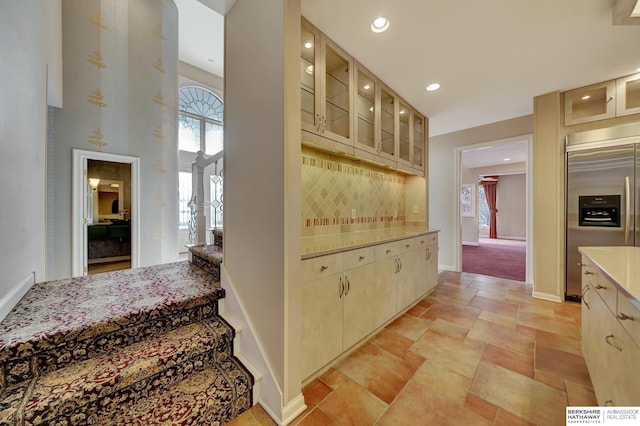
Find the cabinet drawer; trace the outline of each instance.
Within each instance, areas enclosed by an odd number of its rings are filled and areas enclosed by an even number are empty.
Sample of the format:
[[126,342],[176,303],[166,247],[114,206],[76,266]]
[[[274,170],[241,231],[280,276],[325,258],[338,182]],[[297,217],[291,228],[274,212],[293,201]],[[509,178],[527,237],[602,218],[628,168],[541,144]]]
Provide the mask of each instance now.
[[640,310],[635,303],[620,291],[618,294],[618,303],[617,316],[619,321],[623,327],[630,335],[636,346],[640,347]]
[[342,272],[343,268],[342,267],[341,257],[337,254],[336,254],[307,259],[302,262],[302,282],[308,282]]
[[360,249],[354,250],[346,252],[342,254],[342,265],[344,270],[348,270],[352,269],[372,263],[373,263],[374,259],[374,247],[368,247]]
[[403,240],[399,241],[396,241],[375,246],[375,260],[377,261],[385,259],[391,257],[395,256],[403,252],[404,242]]
[[613,283],[612,283],[606,278],[598,271],[594,275],[590,276],[589,283],[601,297],[611,312],[615,314],[617,311],[617,289]]

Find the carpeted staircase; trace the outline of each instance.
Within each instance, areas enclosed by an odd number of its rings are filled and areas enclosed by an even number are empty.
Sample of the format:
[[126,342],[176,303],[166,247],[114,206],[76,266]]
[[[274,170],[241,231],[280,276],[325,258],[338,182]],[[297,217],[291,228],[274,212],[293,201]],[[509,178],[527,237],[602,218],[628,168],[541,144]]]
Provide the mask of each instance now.
[[225,296],[219,282],[219,267],[222,260],[221,246],[192,247],[192,262],[181,262],[35,284],[0,325],[0,425],[212,425],[224,424],[252,406],[253,377],[233,354],[234,329],[218,313],[218,300]]

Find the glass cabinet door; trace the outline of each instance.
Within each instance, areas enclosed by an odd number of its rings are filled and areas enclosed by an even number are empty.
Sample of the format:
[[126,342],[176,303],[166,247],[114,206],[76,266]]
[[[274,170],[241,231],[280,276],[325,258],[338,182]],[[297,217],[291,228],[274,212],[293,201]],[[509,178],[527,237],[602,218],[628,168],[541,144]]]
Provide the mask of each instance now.
[[325,43],[325,67],[324,84],[325,82],[324,105],[323,132],[330,132],[346,139],[350,139],[350,61],[347,56],[340,53],[333,46]]
[[413,166],[423,170],[424,166],[424,149],[425,141],[424,134],[425,130],[424,125],[424,118],[420,115],[414,112],[413,119],[413,155],[412,162]]
[[300,63],[301,97],[301,114],[302,128],[308,130],[317,131],[320,123],[320,119],[319,112],[317,107],[316,94],[318,87],[316,75],[316,54],[318,38],[318,34],[314,31],[307,27],[303,24],[301,30],[301,52]]
[[618,79],[616,80],[617,94],[617,102],[616,115],[621,116],[640,113],[640,73]]
[[387,154],[391,156],[395,156],[395,96],[389,91],[383,88],[381,89],[380,104],[380,112],[381,116],[380,120],[381,128],[381,136],[379,152]]
[[616,102],[614,101],[615,91],[615,80],[572,90],[565,92],[565,125],[571,125],[615,117]]
[[410,134],[410,122],[411,108],[406,104],[400,101],[398,114],[399,120],[399,131],[398,129],[399,149],[398,158],[410,165],[411,157]]
[[358,67],[356,78],[356,83],[357,93],[355,105],[356,115],[355,129],[356,133],[356,139],[358,143],[375,151],[376,145],[375,118],[375,104],[376,84],[375,80]]

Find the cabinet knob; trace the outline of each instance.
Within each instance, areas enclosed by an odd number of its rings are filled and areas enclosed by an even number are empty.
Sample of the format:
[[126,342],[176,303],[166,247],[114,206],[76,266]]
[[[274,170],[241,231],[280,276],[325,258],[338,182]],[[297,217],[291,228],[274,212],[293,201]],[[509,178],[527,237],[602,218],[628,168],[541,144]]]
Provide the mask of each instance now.
[[365,260],[365,256],[360,256],[359,259],[359,261],[361,261]]
[[623,320],[634,320],[634,317],[632,316],[626,315],[625,313],[621,312],[617,315],[617,317],[618,319]]
[[598,290],[606,289],[608,287],[604,286],[600,285],[601,284],[596,284],[595,287]]

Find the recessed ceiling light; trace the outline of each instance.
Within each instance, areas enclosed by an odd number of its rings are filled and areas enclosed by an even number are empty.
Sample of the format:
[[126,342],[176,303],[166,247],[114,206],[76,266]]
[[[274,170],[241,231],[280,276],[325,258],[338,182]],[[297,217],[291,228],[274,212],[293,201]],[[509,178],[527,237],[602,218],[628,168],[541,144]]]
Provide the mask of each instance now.
[[401,109],[399,113],[401,114],[405,114],[406,112],[406,110],[402,109],[402,111]]
[[590,99],[590,95],[585,95],[584,97],[583,95],[581,99],[583,100],[587,100]]
[[306,42],[305,40],[304,47],[308,49],[312,47],[313,47],[313,43],[311,41],[307,40]]
[[314,66],[312,65],[310,65],[306,67],[305,71],[309,74],[313,74],[314,70]]
[[374,111],[374,107],[373,106],[368,109],[372,112]]
[[364,85],[363,88],[364,90],[368,90],[370,89],[370,85],[368,84]]
[[372,22],[371,26],[371,30],[376,33],[380,33],[385,31],[387,30],[389,26],[389,20],[383,17],[378,17]]
[[440,88],[440,84],[438,83],[430,83],[426,88],[427,91],[435,91],[439,89]]
[[638,72],[640,72],[640,67],[639,67],[635,70]]
[[502,160],[506,162],[507,161],[511,161],[511,158],[505,158]]

